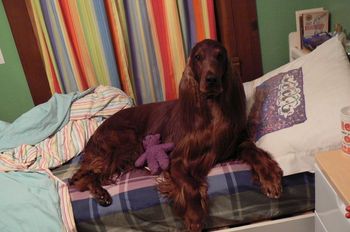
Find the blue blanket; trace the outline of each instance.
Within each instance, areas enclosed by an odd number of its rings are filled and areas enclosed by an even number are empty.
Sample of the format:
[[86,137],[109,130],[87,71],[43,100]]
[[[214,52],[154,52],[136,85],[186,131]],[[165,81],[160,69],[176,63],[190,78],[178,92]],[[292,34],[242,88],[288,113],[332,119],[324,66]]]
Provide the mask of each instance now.
[[61,232],[63,227],[63,223],[61,219],[61,214],[59,204],[59,197],[57,191],[56,185],[49,176],[44,173],[36,172],[9,172],[7,173],[0,173],[0,180],[1,186],[0,197],[1,201],[0,208],[0,231],[44,231]]

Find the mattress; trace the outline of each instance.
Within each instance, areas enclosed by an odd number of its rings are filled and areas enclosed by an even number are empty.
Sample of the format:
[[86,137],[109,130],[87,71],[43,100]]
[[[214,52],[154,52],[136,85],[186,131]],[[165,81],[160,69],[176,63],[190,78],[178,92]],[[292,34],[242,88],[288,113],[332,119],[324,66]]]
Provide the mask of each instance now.
[[[314,174],[306,172],[283,177],[283,193],[279,199],[270,199],[263,195],[257,185],[251,181],[251,172],[249,166],[243,163],[235,161],[231,161],[214,166],[208,176],[208,188],[210,213],[205,226],[207,230],[212,230],[217,228],[237,226],[264,220],[281,218],[313,210],[315,205],[314,182]],[[80,192],[70,185],[69,190],[76,224],[78,231],[183,231],[183,225],[180,219],[174,215],[171,209],[171,203],[156,190],[156,180],[162,176],[152,176],[146,169],[136,169],[120,176],[114,184],[105,186],[113,198],[113,204],[108,207],[102,207],[96,203],[88,191]],[[80,155],[70,162],[52,172],[66,183],[78,168]]]

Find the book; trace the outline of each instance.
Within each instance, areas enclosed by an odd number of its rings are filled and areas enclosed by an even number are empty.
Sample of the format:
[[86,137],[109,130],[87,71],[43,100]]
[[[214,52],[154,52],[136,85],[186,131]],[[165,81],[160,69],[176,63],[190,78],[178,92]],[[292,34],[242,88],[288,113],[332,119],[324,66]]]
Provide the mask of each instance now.
[[324,10],[324,11],[308,13],[303,14],[302,17],[302,34],[303,38],[309,38],[317,34],[319,34],[323,32],[328,32],[329,30],[329,12]]
[[[320,8],[315,8],[309,9],[299,10],[295,12],[296,20],[296,21],[297,41],[296,46],[298,49],[302,49],[303,47],[303,43],[302,43],[304,35],[304,22],[309,22],[309,21],[310,15],[313,19],[313,14],[322,14],[325,12],[327,12],[327,16],[324,17],[323,20],[327,18],[328,16],[327,25],[324,27],[327,27],[327,31],[328,33],[328,29],[329,25],[328,26],[329,18],[329,13],[322,7],[318,7]],[[307,33],[312,33],[311,30],[307,30]],[[308,26],[307,29],[311,28],[312,27]],[[304,19],[305,17],[305,21]]]

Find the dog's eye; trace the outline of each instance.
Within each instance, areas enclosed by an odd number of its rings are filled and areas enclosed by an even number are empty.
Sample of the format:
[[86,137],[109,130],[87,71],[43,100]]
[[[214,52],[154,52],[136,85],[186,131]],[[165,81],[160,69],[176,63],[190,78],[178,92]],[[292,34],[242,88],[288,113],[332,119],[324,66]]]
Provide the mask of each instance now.
[[196,54],[198,55],[194,55],[196,56],[194,57],[196,61],[200,61],[204,58],[199,54]]

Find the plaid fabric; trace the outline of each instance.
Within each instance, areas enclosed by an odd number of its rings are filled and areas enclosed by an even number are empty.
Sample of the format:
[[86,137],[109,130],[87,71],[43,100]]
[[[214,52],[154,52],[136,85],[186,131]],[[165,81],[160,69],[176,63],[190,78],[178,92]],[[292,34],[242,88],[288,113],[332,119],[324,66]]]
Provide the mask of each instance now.
[[[314,209],[314,175],[309,172],[283,177],[283,195],[278,199],[269,199],[261,193],[258,186],[252,183],[250,168],[245,164],[237,162],[228,162],[215,166],[208,175],[210,206],[210,215],[206,223],[206,229],[212,229],[227,226],[235,226],[267,219],[284,217]],[[156,176],[150,176],[146,170],[138,169],[125,174],[118,179],[117,184],[105,186],[113,198],[113,204],[108,207],[101,207],[93,200],[88,192],[79,192],[70,186],[70,195],[77,227],[79,231],[182,231],[183,227],[181,220],[172,214],[171,204],[159,194],[156,188]],[[65,181],[78,169],[79,156],[67,164],[55,170],[54,174]]]

